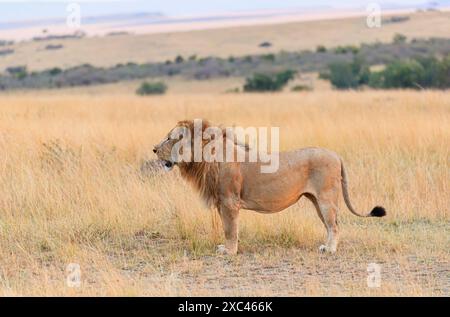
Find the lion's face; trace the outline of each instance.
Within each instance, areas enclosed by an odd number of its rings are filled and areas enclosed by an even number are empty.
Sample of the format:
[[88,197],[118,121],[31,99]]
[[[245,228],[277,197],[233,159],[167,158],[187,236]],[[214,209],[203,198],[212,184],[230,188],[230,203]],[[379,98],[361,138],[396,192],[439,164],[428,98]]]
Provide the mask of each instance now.
[[172,149],[174,145],[179,140],[171,139],[171,136],[170,138],[171,133],[169,133],[167,137],[162,140],[161,142],[154,146],[153,152],[157,155],[158,159],[162,161],[165,169],[169,171],[173,168],[176,163],[176,159],[172,157]]
[[182,139],[182,135],[177,132],[184,131],[179,129],[185,129],[189,130],[189,132],[193,130],[193,121],[180,121],[174,128],[170,130],[165,138],[161,142],[154,146],[153,152],[157,155],[158,159],[162,161],[166,171],[170,171],[174,166],[174,165],[179,163],[182,159],[179,155],[178,151],[173,151],[173,146],[177,143]]
[[[153,152],[157,155],[158,159],[162,161],[164,166],[167,171],[170,171],[176,164],[187,161],[183,159],[183,154],[185,154],[189,157],[193,157],[194,153],[193,154],[194,143],[193,145],[194,127],[194,120],[185,120],[177,123],[177,124],[167,135],[161,142],[154,146]],[[184,153],[184,147],[173,152],[173,147],[181,140],[186,137],[189,137],[185,140],[190,143],[188,153]],[[210,126],[209,122],[203,119],[201,129],[202,134],[206,128]],[[205,145],[202,142],[201,146]],[[204,139],[203,142],[207,142]]]

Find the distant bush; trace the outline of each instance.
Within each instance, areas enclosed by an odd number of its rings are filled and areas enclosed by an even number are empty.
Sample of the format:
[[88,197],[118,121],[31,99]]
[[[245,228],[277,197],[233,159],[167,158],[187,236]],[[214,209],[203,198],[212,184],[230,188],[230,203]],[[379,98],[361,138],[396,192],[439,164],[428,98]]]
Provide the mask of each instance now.
[[281,88],[283,87],[291,80],[295,77],[296,71],[294,70],[284,70],[286,71],[277,72],[279,73],[275,74],[275,79],[277,83],[277,84],[281,86]]
[[53,40],[72,39],[80,39],[86,36],[86,34],[82,31],[77,31],[72,34],[58,35],[50,35],[42,37],[33,37],[32,40],[35,41],[46,41]]
[[367,85],[374,88],[386,89],[395,88],[412,88],[416,89],[429,88],[436,88],[443,89],[450,88],[450,55],[441,60],[434,57],[423,57],[398,60],[388,63],[382,71],[372,72],[361,60],[355,59],[351,62],[340,62],[334,63],[329,66],[329,72],[320,74],[319,78],[329,79],[335,88],[341,89],[356,88],[362,85]]
[[424,70],[422,66],[416,61],[412,60],[406,61],[399,61],[389,64],[386,69],[377,73],[372,74],[369,82],[372,87],[377,88],[418,88],[418,82]]
[[262,59],[270,62],[274,62],[275,60],[275,55],[273,54],[264,54],[266,55],[262,55],[261,58]]
[[407,38],[405,35],[397,33],[397,34],[394,35],[393,39],[393,43],[396,44],[401,44],[406,42]]
[[266,41],[261,43],[260,42],[259,47],[270,47],[273,45],[269,42]]
[[166,84],[162,82],[155,82],[153,83],[145,82],[141,84],[141,86],[137,89],[136,93],[139,95],[154,95],[163,94],[166,92],[167,88]]
[[184,62],[184,58],[180,55],[178,55],[175,59],[175,63],[180,64],[178,63],[182,63]]
[[22,73],[27,71],[27,67],[25,66],[12,66],[7,68],[6,67],[6,72],[10,74],[10,75],[14,75],[18,73]]
[[339,46],[334,49],[334,52],[337,54],[344,54],[351,53],[356,54],[359,52],[359,48],[357,46],[349,45],[347,46]]
[[450,55],[449,55],[441,61],[441,64],[438,75],[439,77],[439,87],[442,88],[450,88]]
[[45,49],[48,50],[55,50],[62,49],[63,47],[63,45],[59,44],[50,44],[46,46]]
[[423,87],[427,87],[450,88],[450,55],[445,58],[441,60],[433,57],[427,58],[418,58],[417,61],[421,64],[424,69],[419,84]]
[[198,65],[203,66],[207,65],[212,59],[211,57],[201,57],[203,58],[199,58],[198,61],[197,59]]
[[389,64],[383,72],[383,86],[386,88],[416,88],[420,87],[421,78],[423,78],[425,70],[421,64],[415,60],[405,60],[403,61],[399,61]]
[[395,23],[405,22],[411,19],[410,18],[409,16],[392,16],[382,20],[383,25],[384,24]]
[[291,90],[293,92],[310,91],[314,90],[313,89],[312,87],[305,85],[296,85],[292,87]]
[[21,80],[27,77],[28,75],[28,73],[26,72],[20,72],[22,73],[17,73],[16,75],[17,79]]
[[319,45],[318,47],[317,45],[316,52],[321,53],[323,53],[327,51],[327,48],[325,46],[321,45]]
[[55,76],[61,73],[62,73],[62,69],[61,69],[57,67],[51,69],[50,68],[49,73],[51,76]]
[[14,67],[10,67],[6,68],[6,72],[10,74],[12,76],[18,79],[23,79],[28,76],[27,67],[25,66],[12,66]]
[[250,55],[248,55],[244,57],[244,61],[247,63],[252,63],[253,59],[254,58]]
[[356,58],[353,62],[337,62],[330,64],[329,68],[329,72],[328,76],[333,86],[339,89],[344,89],[355,88],[363,84],[367,84],[369,80],[370,72],[369,68],[363,62]]
[[442,60],[440,60],[433,57],[425,58],[400,60],[389,64],[386,67],[383,71],[370,73],[369,86],[376,88],[412,88],[416,89],[425,88],[442,88],[440,89],[450,88],[450,56]]
[[294,78],[296,72],[292,70],[286,70],[272,75],[266,74],[255,74],[251,77],[247,78],[243,90],[247,92],[254,92],[258,91],[262,92],[267,91],[280,91],[290,80]]

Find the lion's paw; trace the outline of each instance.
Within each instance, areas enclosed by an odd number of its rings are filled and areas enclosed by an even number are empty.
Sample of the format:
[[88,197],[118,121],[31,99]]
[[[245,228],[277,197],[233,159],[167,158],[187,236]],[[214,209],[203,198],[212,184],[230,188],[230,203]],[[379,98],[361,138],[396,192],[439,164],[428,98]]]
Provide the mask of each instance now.
[[218,245],[217,248],[216,252],[219,254],[224,255],[228,254],[228,250],[226,249],[225,245]]
[[319,248],[319,252],[322,253],[323,253],[327,252],[327,248],[328,250],[327,246],[323,245],[322,244]]
[[217,248],[217,253],[223,255],[236,255],[237,253],[237,249],[233,251],[234,250],[231,250],[224,245],[218,245]]
[[337,251],[334,249],[332,249],[325,245],[321,245],[319,248],[319,252],[322,253],[334,253]]

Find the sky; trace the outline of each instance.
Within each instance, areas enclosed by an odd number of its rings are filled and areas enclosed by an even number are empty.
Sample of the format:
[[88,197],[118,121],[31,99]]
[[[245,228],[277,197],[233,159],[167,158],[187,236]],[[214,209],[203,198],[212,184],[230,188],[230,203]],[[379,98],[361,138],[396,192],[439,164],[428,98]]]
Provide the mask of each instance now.
[[[81,7],[82,16],[97,16],[115,14],[121,14],[141,12],[158,12],[169,16],[192,15],[196,15],[225,12],[272,9],[307,8],[317,8],[321,7],[336,8],[359,8],[367,6],[367,4],[375,2],[383,6],[392,8],[394,6],[417,5],[429,2],[425,0],[373,0],[369,1],[361,0],[347,0],[343,1],[329,0],[249,0],[77,0],[68,1],[66,0],[0,0],[0,22],[23,21],[50,18],[62,18],[66,16],[66,8],[69,3],[79,3]],[[446,2],[449,0],[441,0],[441,2]]]

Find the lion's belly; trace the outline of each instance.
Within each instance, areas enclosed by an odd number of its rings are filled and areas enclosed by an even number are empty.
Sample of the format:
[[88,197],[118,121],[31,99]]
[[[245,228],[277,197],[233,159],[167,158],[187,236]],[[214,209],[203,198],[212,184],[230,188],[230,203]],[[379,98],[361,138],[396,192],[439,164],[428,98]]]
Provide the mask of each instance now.
[[283,196],[281,201],[278,194],[276,197],[267,197],[263,199],[258,198],[252,199],[251,197],[242,199],[241,204],[241,208],[246,209],[252,210],[260,212],[269,213],[278,212],[285,209],[294,204],[298,201],[302,194],[295,193],[288,196]]
[[295,166],[284,166],[281,163],[279,170],[275,173],[263,174],[265,173],[256,173],[257,177],[244,177],[243,187],[241,193],[241,202],[242,208],[247,209],[264,212],[275,212],[280,211],[296,203],[307,188],[308,182],[307,167],[300,163]]
[[275,212],[280,211],[288,207],[297,202],[302,195],[306,193],[315,194],[327,183],[326,178],[336,178],[340,177],[340,159],[335,153],[324,149],[312,148],[308,148],[290,152],[281,152],[279,158],[279,167],[277,171],[273,173],[261,173],[260,167],[260,163],[244,163],[241,168],[241,172],[243,179],[241,194],[241,204],[242,208],[264,212]]

